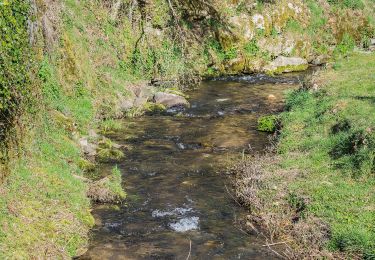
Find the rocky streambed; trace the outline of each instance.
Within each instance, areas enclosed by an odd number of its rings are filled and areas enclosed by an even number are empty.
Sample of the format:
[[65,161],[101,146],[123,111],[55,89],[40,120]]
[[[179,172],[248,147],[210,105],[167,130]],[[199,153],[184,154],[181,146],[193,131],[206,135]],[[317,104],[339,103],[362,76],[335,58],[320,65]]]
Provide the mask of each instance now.
[[117,143],[128,148],[124,151],[125,157],[116,163],[110,162],[102,164],[99,170],[103,172],[110,171],[116,164],[123,176],[123,185],[128,195],[127,200],[119,205],[97,204],[93,211],[96,221],[88,252],[80,259],[268,259],[276,257],[263,246],[262,238],[244,232],[242,228],[247,212],[232,199],[230,179],[224,175],[227,164],[244,154],[263,150],[268,142],[268,136],[256,130],[258,117],[264,114],[279,112],[282,108],[283,97],[286,90],[297,88],[303,75],[299,74],[289,74],[273,78],[263,75],[221,78],[215,80],[203,82],[199,88],[188,91],[190,107],[183,109],[170,109],[161,113],[155,113],[132,119],[122,119],[123,129],[107,136]]

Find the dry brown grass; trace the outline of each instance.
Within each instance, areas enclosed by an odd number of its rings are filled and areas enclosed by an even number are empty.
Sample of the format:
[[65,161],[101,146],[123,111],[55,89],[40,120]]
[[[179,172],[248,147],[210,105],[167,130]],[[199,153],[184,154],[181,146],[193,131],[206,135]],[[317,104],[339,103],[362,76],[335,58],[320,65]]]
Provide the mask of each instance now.
[[[234,181],[236,196],[240,202],[250,210],[250,213],[247,217],[247,225],[248,231],[253,232],[256,226],[260,228],[255,231],[266,239],[266,246],[280,256],[287,259],[307,259],[326,258],[331,259],[341,257],[327,251],[324,247],[330,236],[330,229],[328,225],[314,216],[304,215],[303,208],[292,206],[289,200],[290,194],[287,186],[302,173],[297,170],[281,170],[278,166],[280,159],[275,153],[267,153],[262,155],[258,154],[246,158],[232,168],[231,173],[235,176]],[[299,195],[298,198],[302,200],[304,204],[309,204],[309,198]]]

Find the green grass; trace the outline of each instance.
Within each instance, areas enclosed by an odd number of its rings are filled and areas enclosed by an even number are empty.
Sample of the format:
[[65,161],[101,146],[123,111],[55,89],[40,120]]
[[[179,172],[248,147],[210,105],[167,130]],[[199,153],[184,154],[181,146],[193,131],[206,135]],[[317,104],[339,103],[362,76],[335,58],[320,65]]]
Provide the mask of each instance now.
[[109,189],[114,196],[120,200],[121,200],[125,199],[126,195],[125,191],[123,190],[122,183],[122,176],[121,172],[117,166],[116,166],[111,170],[110,180],[107,184],[108,189]]
[[81,175],[82,171],[77,166],[80,159],[80,151],[74,142],[70,141],[65,132],[52,126],[45,126],[44,131],[28,145],[25,149],[28,156],[17,162],[12,168],[11,175],[7,178],[7,182],[2,186],[0,202],[0,221],[2,225],[0,231],[0,259],[24,259],[32,257],[38,258],[42,255],[49,256],[70,257],[76,255],[78,249],[87,245],[87,233],[94,221],[90,213],[90,202],[86,195],[87,186],[73,175]]
[[344,7],[354,9],[363,9],[365,6],[363,1],[361,0],[328,0],[329,3],[333,5],[339,6],[340,7]]
[[375,255],[375,116],[375,53],[370,54],[353,54],[349,58],[338,61],[336,69],[322,72],[318,80],[326,85],[317,92],[303,91],[297,91],[290,94],[287,100],[287,111],[282,116],[283,127],[279,149],[283,157],[283,167],[289,169],[297,168],[307,173],[289,185],[290,192],[306,195],[312,199],[306,208],[307,214],[312,214],[321,218],[330,224],[332,235],[328,248],[332,250],[364,254],[365,258],[372,259]]

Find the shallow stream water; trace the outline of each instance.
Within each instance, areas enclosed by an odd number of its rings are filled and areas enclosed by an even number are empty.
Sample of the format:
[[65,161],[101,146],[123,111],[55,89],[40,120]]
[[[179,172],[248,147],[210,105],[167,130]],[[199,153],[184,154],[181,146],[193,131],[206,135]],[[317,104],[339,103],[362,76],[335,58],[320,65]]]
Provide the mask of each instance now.
[[[247,212],[237,204],[230,195],[230,180],[225,174],[225,169],[230,162],[241,157],[242,153],[250,153],[263,150],[269,141],[267,135],[256,130],[257,120],[260,115],[280,111],[285,91],[297,87],[304,74],[290,74],[274,78],[262,75],[226,78],[203,82],[198,88],[187,92],[192,107],[184,111],[170,111],[166,114],[148,115],[139,118],[122,120],[125,129],[109,136],[113,141],[132,148],[125,152],[125,158],[117,164],[123,175],[123,185],[128,195],[126,202],[122,205],[96,205],[93,212],[96,219],[96,225],[92,232],[92,237],[88,252],[80,259],[272,259],[276,257],[263,246],[264,242],[261,238],[247,234],[241,230],[241,223]],[[115,165],[113,163],[101,165],[101,171],[108,171]]]

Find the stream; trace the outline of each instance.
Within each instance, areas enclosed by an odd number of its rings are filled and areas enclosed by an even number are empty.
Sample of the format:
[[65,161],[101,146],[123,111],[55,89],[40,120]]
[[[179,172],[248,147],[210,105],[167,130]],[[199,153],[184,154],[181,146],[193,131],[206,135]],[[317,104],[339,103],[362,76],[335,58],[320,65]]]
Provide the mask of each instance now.
[[[258,117],[265,114],[282,111],[284,92],[298,87],[304,73],[292,73],[273,78],[263,75],[221,78],[202,82],[198,88],[187,91],[191,108],[181,111],[171,110],[164,114],[146,115],[138,118],[121,120],[124,130],[108,135],[114,142],[131,148],[125,151],[125,158],[116,164],[123,174],[123,185],[128,195],[126,201],[121,205],[113,205],[99,204],[94,207],[93,214],[96,220],[88,251],[80,259],[273,259],[277,257],[264,247],[265,241],[260,237],[246,234],[241,228],[247,212],[233,200],[230,179],[225,173],[228,165],[246,153],[252,153],[263,150],[268,145],[268,135],[256,130]],[[116,165],[110,163],[101,165],[100,171],[109,171]]]

